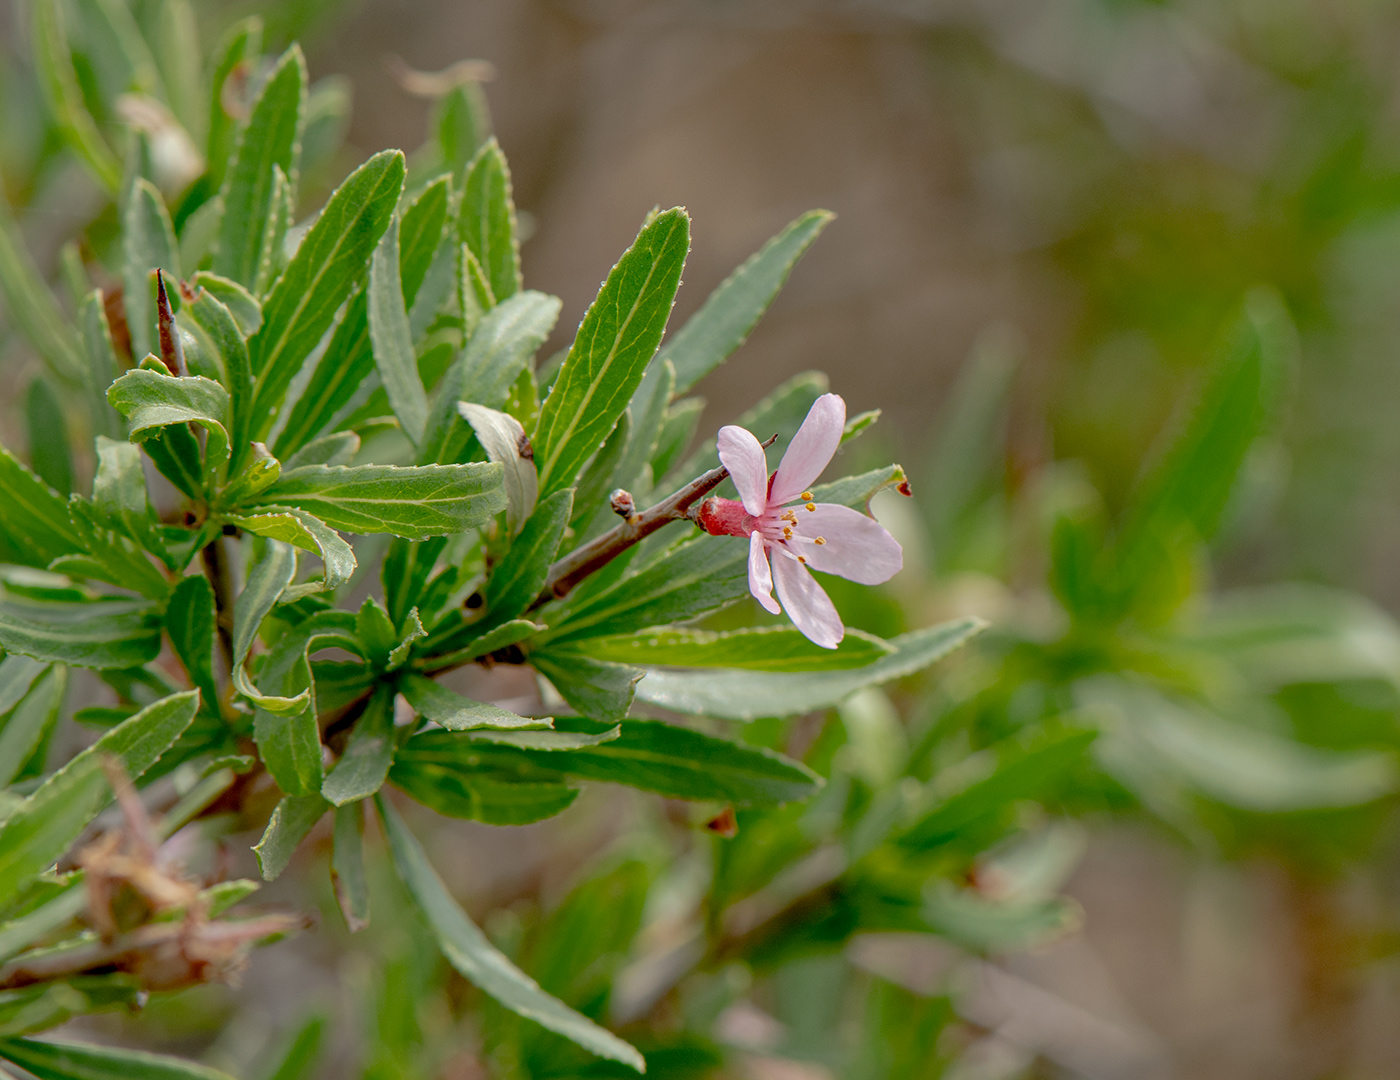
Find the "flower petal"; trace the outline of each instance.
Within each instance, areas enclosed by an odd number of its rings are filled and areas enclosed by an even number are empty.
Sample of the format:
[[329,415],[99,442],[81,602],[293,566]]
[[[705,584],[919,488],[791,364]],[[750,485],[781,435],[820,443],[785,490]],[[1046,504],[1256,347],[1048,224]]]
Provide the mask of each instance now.
[[750,535],[750,548],[748,570],[749,585],[751,592],[764,608],[775,615],[781,610],[778,603],[772,596],[773,583],[765,543],[761,533],[756,530]]
[[799,536],[806,538],[822,537],[827,543],[820,545],[802,545],[801,550],[812,569],[836,574],[861,584],[872,585],[887,581],[902,568],[902,549],[896,540],[874,519],[849,507],[822,503],[813,511],[797,510]]
[[720,429],[717,440],[718,454],[722,464],[728,469],[747,512],[756,517],[763,513],[767,502],[767,463],[763,447],[752,433],[741,427],[729,425]]
[[779,554],[773,560],[772,570],[778,594],[784,608],[798,630],[816,644],[824,648],[835,649],[844,636],[844,627],[831,600],[807,568],[796,560]]
[[828,393],[818,397],[789,446],[777,470],[767,501],[769,505],[778,506],[793,500],[810,487],[821,474],[839,446],[845,423],[846,409],[844,401],[840,396]]

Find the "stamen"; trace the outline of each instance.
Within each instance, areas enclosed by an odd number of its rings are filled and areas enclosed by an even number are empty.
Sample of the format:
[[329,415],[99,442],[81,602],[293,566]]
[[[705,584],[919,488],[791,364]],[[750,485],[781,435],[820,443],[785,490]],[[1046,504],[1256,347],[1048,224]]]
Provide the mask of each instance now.
[[796,557],[799,562],[805,564],[807,560],[806,560],[804,556],[798,555]]
[[813,496],[811,492],[803,492],[800,497],[804,502],[812,500]]
[[788,527],[784,527],[783,531],[784,539],[791,539],[793,535],[793,530]]
[[826,541],[824,537],[819,536],[814,539],[814,543],[818,545],[825,545]]
[[808,512],[814,512],[817,508],[815,502],[807,502],[805,507]]

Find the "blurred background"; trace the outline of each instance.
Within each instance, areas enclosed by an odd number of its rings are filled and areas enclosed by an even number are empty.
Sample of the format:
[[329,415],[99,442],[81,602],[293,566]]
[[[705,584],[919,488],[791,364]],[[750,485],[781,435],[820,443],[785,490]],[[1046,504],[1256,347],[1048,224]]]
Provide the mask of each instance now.
[[[1111,519],[1198,390],[1247,294],[1272,288],[1296,327],[1296,359],[1270,441],[1246,463],[1250,508],[1217,539],[1198,594],[1285,580],[1347,589],[1400,612],[1400,47],[1400,3],[1368,0],[302,0],[281,5],[197,3],[206,47],[237,16],[262,13],[271,43],[302,40],[314,81],[338,76],[354,104],[332,179],[376,149],[423,142],[432,104],[405,90],[402,67],[434,72],[467,57],[487,61],[493,129],[509,159],[523,223],[525,281],[565,301],[552,352],[566,343],[603,276],[652,206],[686,205],[696,236],[673,326],[742,260],[801,211],[820,206],[837,214],[743,351],[703,385],[702,438],[797,372],[822,369],[853,411],[885,410],[855,455],[904,463],[918,507],[890,506],[887,520],[919,557],[864,619],[882,633],[965,612],[1016,625],[1044,623],[1046,557],[1025,504],[1053,471],[1093,490]],[[1079,931],[987,967],[875,944],[855,960],[927,993],[951,975],[973,982],[972,1026],[1000,1036],[958,1075],[1231,1078],[1400,1076],[1400,849],[1394,801],[1276,828],[1253,819],[1197,831],[1104,803],[1089,806],[1067,843],[1082,855],[1064,889],[1083,909]],[[351,952],[320,877],[278,882],[277,898],[326,910],[322,934],[259,953],[240,990],[210,989],[188,1001],[167,1046],[222,1046],[237,1061],[278,1040],[310,1001],[340,1015],[332,1028],[355,1042],[353,1010],[336,1003],[373,995],[382,951]],[[690,823],[624,795],[593,791],[563,820],[507,831],[460,823],[438,829],[434,860],[474,912],[557,895],[594,854]],[[59,247],[104,201],[48,131],[29,65],[24,3],[0,0],[0,173],[31,254],[56,279]],[[1290,713],[1307,742],[1385,747],[1398,746],[1396,696],[1360,679]],[[0,427],[6,445],[24,445],[21,390],[38,365],[7,327]],[[996,383],[990,452],[962,472],[946,450],[988,379]],[[835,1074],[798,1055],[751,1067],[766,1080],[810,1080]],[[731,1015],[737,1044],[764,1047],[763,1016]],[[420,1075],[479,1076],[471,1059],[451,1059]],[[406,986],[418,977],[411,942],[394,962]],[[431,1030],[443,1017],[423,1009],[402,1022]],[[160,1016],[150,1014],[142,1038],[160,1037]]]

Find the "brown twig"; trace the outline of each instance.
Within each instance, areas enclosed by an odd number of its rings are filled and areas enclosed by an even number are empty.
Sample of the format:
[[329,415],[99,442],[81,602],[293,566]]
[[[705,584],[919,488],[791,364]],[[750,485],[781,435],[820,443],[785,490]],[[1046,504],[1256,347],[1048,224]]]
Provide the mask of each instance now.
[[[551,600],[564,597],[583,580],[616,558],[624,551],[675,520],[694,520],[696,504],[730,475],[722,465],[693,480],[670,497],[642,512],[626,516],[621,524],[572,552],[551,566],[544,589],[531,607],[537,607]],[[614,503],[625,505],[632,499],[628,494],[625,500],[614,498]],[[762,444],[765,449],[777,440],[775,435]]]

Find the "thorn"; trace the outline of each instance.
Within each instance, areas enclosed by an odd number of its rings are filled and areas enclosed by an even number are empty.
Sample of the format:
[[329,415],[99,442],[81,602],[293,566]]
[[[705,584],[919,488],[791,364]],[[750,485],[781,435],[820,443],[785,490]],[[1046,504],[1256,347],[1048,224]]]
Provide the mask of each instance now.
[[738,834],[738,825],[733,805],[726,805],[720,813],[705,823],[705,830],[725,838],[731,838]]
[[157,298],[159,339],[161,358],[172,375],[181,376],[186,375],[187,371],[173,312],[166,289],[163,271],[156,269],[158,292]]

